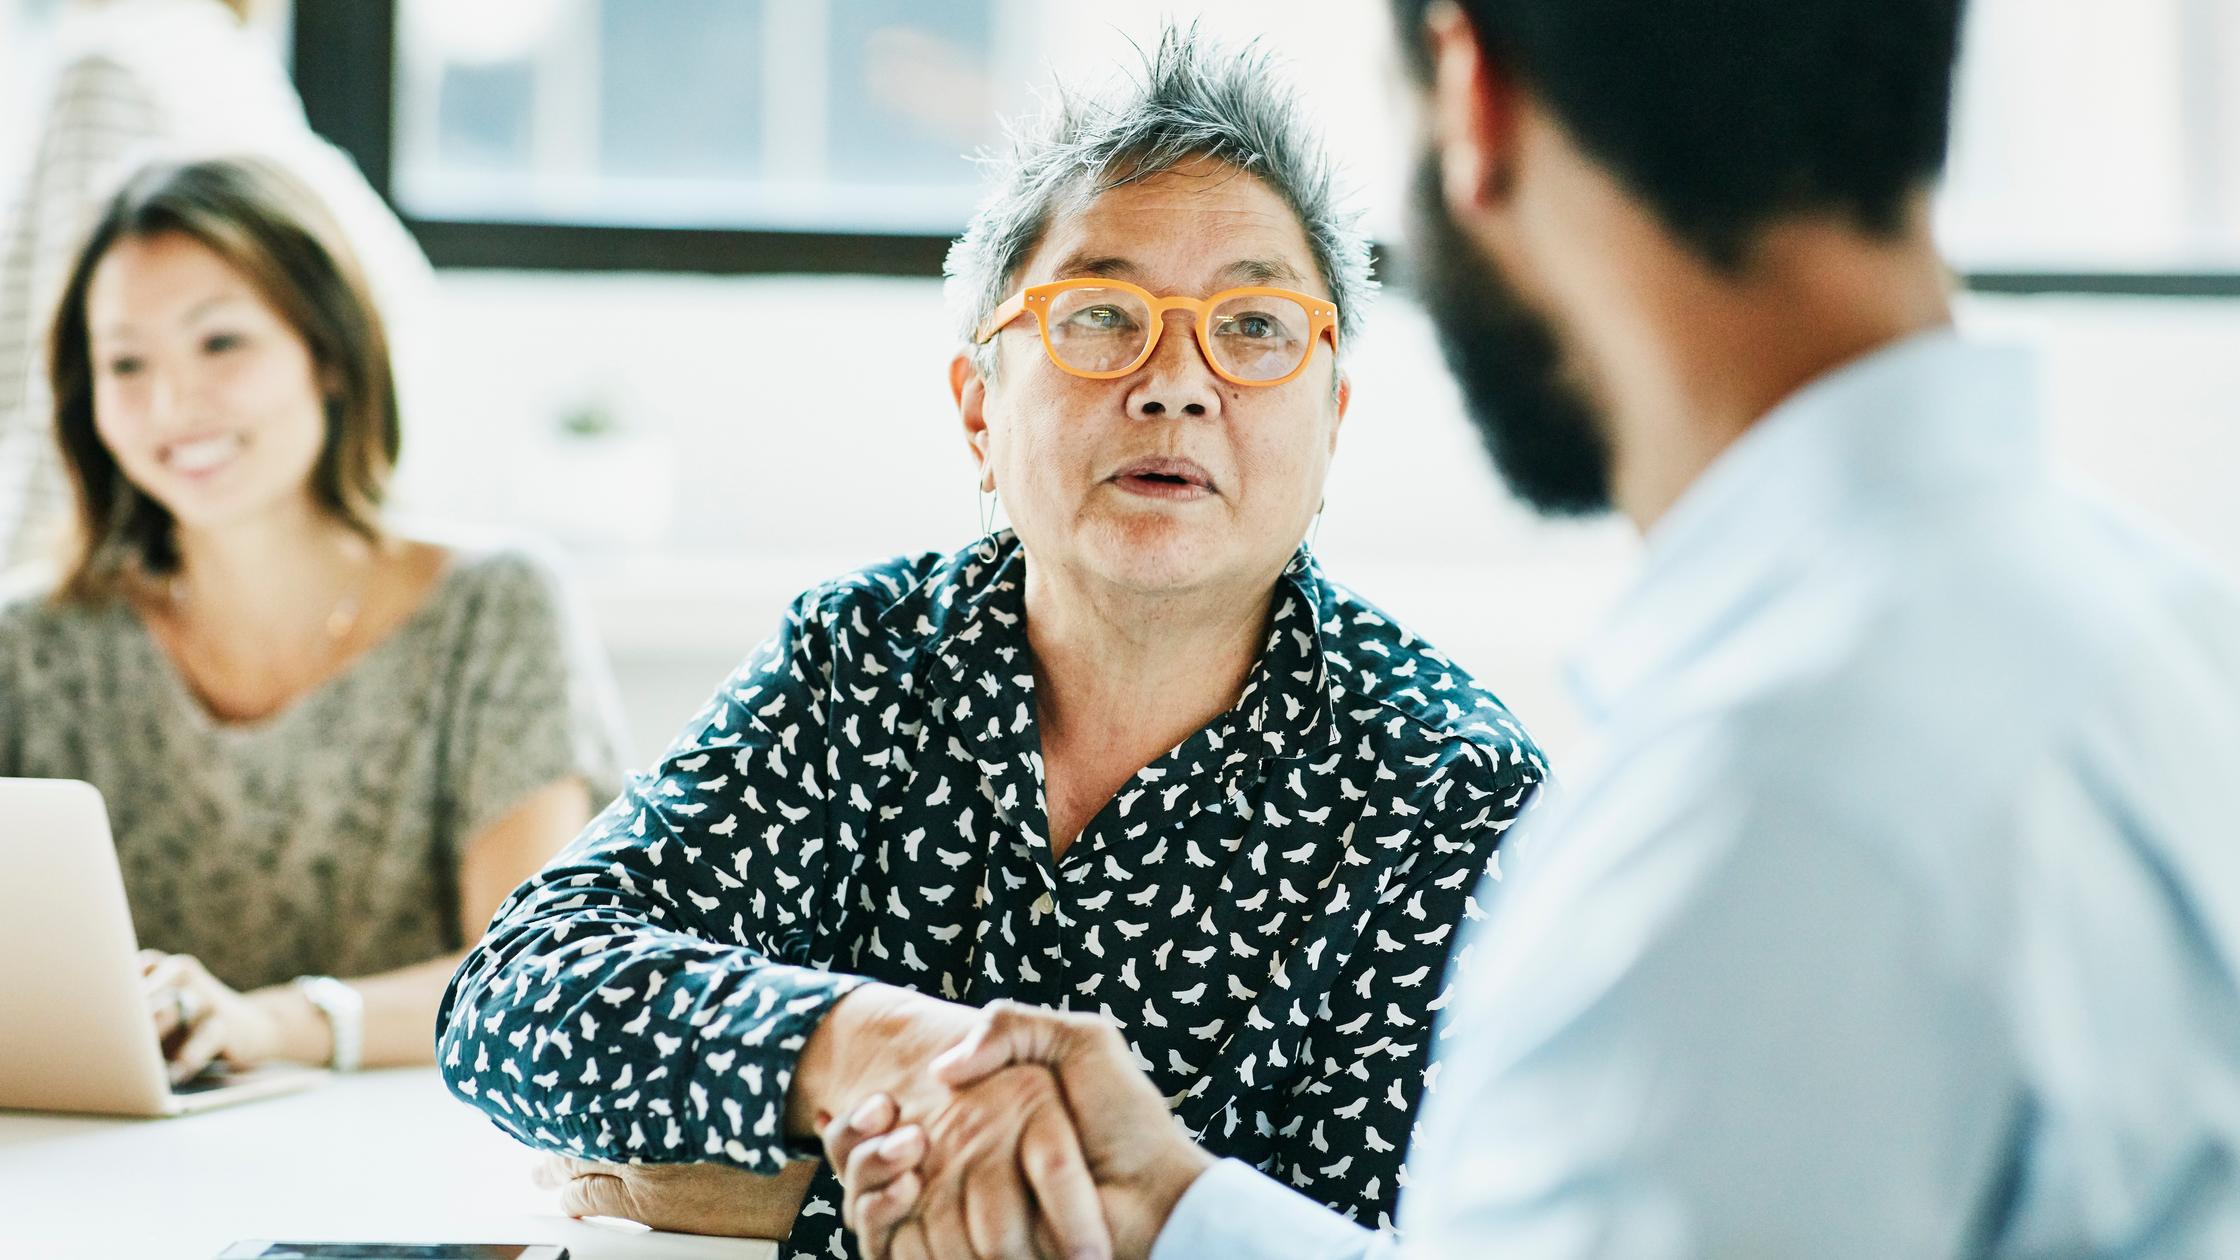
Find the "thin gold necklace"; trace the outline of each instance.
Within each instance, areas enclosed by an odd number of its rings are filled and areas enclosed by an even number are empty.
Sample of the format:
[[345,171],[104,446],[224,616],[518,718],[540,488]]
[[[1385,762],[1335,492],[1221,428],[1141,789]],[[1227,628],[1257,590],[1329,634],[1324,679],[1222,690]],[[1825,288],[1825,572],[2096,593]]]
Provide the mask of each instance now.
[[[219,707],[221,691],[213,690],[207,667],[191,647],[191,640],[181,636],[175,665],[187,686],[222,720],[259,721],[329,678],[348,637],[358,625],[365,592],[373,579],[375,569],[371,564],[360,583],[344,591],[322,621],[324,640],[316,661],[296,677],[283,682],[278,696],[233,712],[233,706]],[[182,613],[191,605],[183,574],[174,574],[163,584],[175,624],[183,626],[186,620]]]
[[[371,579],[370,570],[366,581],[344,590],[321,622],[325,636],[330,643],[340,643],[356,628],[360,617],[364,587]],[[165,588],[168,602],[175,615],[184,613],[191,605],[183,574],[174,574],[167,580]]]
[[[324,640],[316,657],[295,679],[284,684],[286,692],[297,693],[324,680],[336,664],[350,635],[359,625],[364,599],[378,569],[378,556],[370,557],[364,575],[341,593],[320,622]],[[171,575],[164,587],[175,625],[186,626],[192,602],[183,572]],[[177,664],[198,692],[209,695],[204,668],[198,668],[198,653],[191,650],[191,638],[181,637],[182,654]]]

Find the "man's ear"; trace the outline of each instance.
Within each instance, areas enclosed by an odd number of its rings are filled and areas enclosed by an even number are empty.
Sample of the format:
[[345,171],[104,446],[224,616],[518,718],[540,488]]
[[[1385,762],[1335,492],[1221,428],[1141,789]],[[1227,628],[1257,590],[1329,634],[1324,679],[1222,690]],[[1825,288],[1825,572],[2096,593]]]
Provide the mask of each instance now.
[[986,385],[970,352],[961,350],[952,360],[949,373],[952,392],[967,441],[980,475],[979,485],[982,492],[995,490],[993,469],[989,457],[989,435],[985,413]]
[[1463,222],[1505,200],[1513,180],[1522,100],[1521,90],[1505,68],[1488,58],[1472,21],[1452,0],[1437,0],[1426,9],[1422,34],[1431,70],[1427,104],[1431,146],[1439,159],[1443,180],[1442,192],[1450,213]]

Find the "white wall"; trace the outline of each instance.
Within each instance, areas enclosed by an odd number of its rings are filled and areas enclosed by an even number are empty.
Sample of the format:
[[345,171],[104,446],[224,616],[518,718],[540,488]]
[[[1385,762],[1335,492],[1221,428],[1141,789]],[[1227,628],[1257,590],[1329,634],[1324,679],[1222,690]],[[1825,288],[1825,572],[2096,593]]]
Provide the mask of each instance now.
[[[784,601],[805,584],[894,551],[959,546],[974,530],[971,483],[942,380],[949,346],[936,285],[922,281],[600,276],[448,272],[433,408],[412,421],[404,500],[427,515],[546,532],[571,550],[624,683],[640,753],[650,754],[771,622]],[[1474,447],[1420,318],[1402,302],[1387,300],[1356,350],[1356,395],[1317,544],[1334,571],[1476,669],[1560,752],[1578,730],[1557,678],[1556,660],[1625,581],[1634,543],[1620,526],[1539,524],[1508,502]],[[2240,577],[2240,403],[2240,301],[1973,299],[1963,309],[1970,328],[2035,344],[2045,353],[2054,455],[2081,476],[2163,518]],[[0,0],[0,173],[21,157],[21,126],[42,79],[43,30],[57,0]],[[2131,15],[2121,126],[2168,139],[2173,77],[2149,54],[2179,0],[2154,0]],[[1336,96],[1357,103],[1380,94],[1361,53],[1383,27],[1347,6],[1320,37],[1286,47],[1309,81],[1350,83]],[[2044,11],[2030,0],[1980,0],[2024,66],[2067,64],[2048,50],[2099,31],[2099,17],[2071,4]],[[1370,108],[1330,118],[1334,141],[1387,202],[1402,167]],[[2034,166],[1970,138],[1964,125],[1954,167],[1961,192],[2007,186],[2026,168],[2048,178],[2077,169],[2061,147]],[[2028,127],[2035,103],[1975,112],[1988,133],[2074,147],[2073,126]],[[619,418],[626,435],[601,443],[559,438],[557,417],[589,405]],[[1269,4],[1224,5],[1213,27],[1237,33],[1270,28]],[[1978,69],[1971,99],[2039,100]],[[1140,37],[1164,2],[1131,6],[1120,25]],[[869,358],[852,329],[877,328],[888,350]],[[2049,99],[2082,101],[2053,70]],[[2105,92],[2089,108],[2111,126]],[[2003,201],[1976,217],[2002,224]],[[2051,203],[2024,197],[2034,216]]]
[[[444,515],[526,526],[563,539],[573,554],[625,686],[638,749],[650,756],[804,585],[891,552],[960,546],[975,531],[972,481],[942,376],[949,348],[937,287],[932,282],[447,273],[443,414],[422,417],[409,438],[407,497]],[[1636,549],[1618,524],[1538,523],[1507,499],[1474,445],[1419,313],[1387,297],[1356,349],[1354,408],[1341,442],[1318,544],[1333,574],[1380,602],[1488,680],[1559,754],[1579,730],[1558,681],[1558,659],[1625,582]],[[2063,466],[2169,522],[2240,579],[2240,497],[2229,492],[2240,447],[2240,302],[1976,298],[1962,306],[1968,328],[2040,348],[2051,405],[2048,443]],[[586,444],[556,437],[554,417],[595,400],[631,431],[617,444]],[[871,355],[861,328],[879,329],[889,350]]]

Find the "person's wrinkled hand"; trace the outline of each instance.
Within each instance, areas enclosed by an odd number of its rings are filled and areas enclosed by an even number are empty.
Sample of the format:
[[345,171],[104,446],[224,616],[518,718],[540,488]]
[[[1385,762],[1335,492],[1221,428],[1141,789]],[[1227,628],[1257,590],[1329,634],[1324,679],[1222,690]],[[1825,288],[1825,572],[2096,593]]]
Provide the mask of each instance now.
[[876,1093],[892,1098],[906,1120],[923,1121],[948,1102],[951,1092],[928,1075],[925,1064],[977,1027],[978,1010],[897,986],[873,983],[852,990],[828,1010],[799,1052],[784,1104],[783,1122],[787,1135],[807,1140],[823,1132],[833,1113],[851,1110]]
[[835,1169],[844,1189],[843,1224],[858,1237],[858,1250],[870,1260],[885,1260],[896,1230],[914,1212],[922,1182],[918,1169],[925,1153],[924,1130],[918,1125],[898,1125],[899,1111],[891,1097],[881,1094],[869,1097],[850,1114],[828,1118],[819,1135],[829,1164]]
[[268,1009],[215,978],[193,956],[144,950],[139,954],[144,994],[174,1085],[190,1079],[221,1058],[234,1067],[249,1067],[279,1057],[282,1038],[280,1022]]
[[569,1215],[619,1217],[663,1231],[749,1238],[782,1239],[788,1236],[817,1165],[812,1161],[792,1163],[776,1175],[764,1176],[724,1164],[633,1165],[597,1162],[547,1154],[531,1173],[537,1185],[558,1191],[561,1208]]
[[[1098,1195],[1115,1256],[1125,1260],[1146,1256],[1174,1207],[1196,1177],[1215,1162],[1174,1123],[1163,1098],[1138,1068],[1120,1032],[1107,1020],[1000,1001],[989,1004],[964,1040],[930,1064],[935,1079],[963,1093],[1017,1064],[1040,1064],[1052,1070]],[[848,1190],[848,1223],[866,1243],[892,1239],[895,1260],[918,1260],[905,1246],[917,1239],[938,1247],[938,1218],[910,1230],[903,1227],[931,1212],[928,1190],[940,1140],[917,1126],[892,1127],[896,1117],[868,1105],[855,1124],[825,1131],[827,1153]]]
[[[927,1122],[886,1131],[898,1117],[890,1099],[876,1097],[821,1132],[829,1154],[849,1191],[842,1214],[871,1260],[968,1257],[978,1260],[1025,1260],[1040,1256],[1101,1260],[1111,1255],[1098,1193],[1083,1162],[1077,1138],[1054,1075],[1044,1067],[1028,1065],[998,1071],[960,1091]],[[890,1216],[879,1205],[896,1177],[909,1179],[901,1194],[914,1204],[912,1213]],[[855,1190],[875,1171],[886,1177],[868,1201]],[[866,1206],[879,1224],[866,1227]]]
[[1099,1193],[1117,1257],[1128,1260],[1146,1257],[1174,1208],[1196,1178],[1215,1162],[1174,1120],[1165,1100],[1141,1069],[1119,1029],[1107,1017],[1061,1012],[1000,1000],[987,1005],[971,1035],[929,1065],[936,1080],[959,1091],[1017,1064],[1041,1064],[1054,1071]]

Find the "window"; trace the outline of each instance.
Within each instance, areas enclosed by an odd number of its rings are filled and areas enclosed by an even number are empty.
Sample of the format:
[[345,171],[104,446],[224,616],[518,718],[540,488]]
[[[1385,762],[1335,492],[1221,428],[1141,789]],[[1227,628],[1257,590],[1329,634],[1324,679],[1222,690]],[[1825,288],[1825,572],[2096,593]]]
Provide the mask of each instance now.
[[1969,270],[2028,274],[2118,272],[2209,277],[2240,273],[2240,74],[2240,4],[2215,0],[1974,0],[1957,97],[1956,132],[1938,218],[1939,235],[1950,256]]
[[[399,7],[394,196],[411,215],[430,219],[935,234],[952,232],[970,211],[975,187],[964,154],[995,139],[996,84],[1028,77],[996,44],[997,0],[956,0],[934,6],[897,0],[548,0],[499,4],[405,0]],[[1032,6],[1007,16],[1032,23]]]
[[[314,123],[357,154],[442,264],[932,274],[981,187],[967,154],[1002,142],[999,120],[1034,108],[1037,85],[1106,77],[1169,16],[1193,17],[1223,37],[1264,36],[1292,65],[1337,148],[1363,186],[1374,230],[1396,231],[1408,153],[1393,143],[1395,99],[1384,68],[1385,8],[1374,0],[1113,0],[1097,7],[1032,0],[429,0],[296,0],[297,69]],[[1938,207],[1938,230],[1952,259],[1982,288],[2240,293],[2240,78],[2217,70],[2240,62],[2240,4],[2206,0],[1973,0],[1950,175]]]

